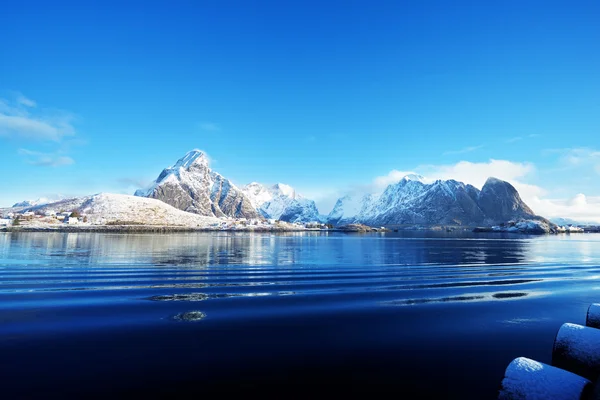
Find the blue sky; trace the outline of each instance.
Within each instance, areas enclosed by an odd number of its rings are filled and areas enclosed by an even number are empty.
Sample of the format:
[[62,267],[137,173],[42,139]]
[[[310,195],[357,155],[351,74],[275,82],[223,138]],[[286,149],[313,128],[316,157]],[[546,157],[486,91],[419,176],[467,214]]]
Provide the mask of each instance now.
[[455,177],[479,185],[483,175],[495,174],[514,183],[537,213],[600,218],[600,2],[512,1],[501,2],[391,1],[318,1],[36,2],[7,2],[0,13],[0,166],[0,206],[41,196],[89,194],[104,191],[131,193],[138,186],[149,183],[164,168],[195,147],[210,154],[214,168],[240,186],[251,181],[288,183],[319,202],[322,212],[328,212],[336,196],[348,190],[375,190],[412,170],[431,178]]

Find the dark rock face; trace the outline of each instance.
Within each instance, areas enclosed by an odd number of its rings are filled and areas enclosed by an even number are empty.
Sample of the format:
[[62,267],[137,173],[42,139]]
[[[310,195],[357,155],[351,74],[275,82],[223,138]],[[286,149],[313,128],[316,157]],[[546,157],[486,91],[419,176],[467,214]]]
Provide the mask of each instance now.
[[150,188],[146,190],[139,190],[135,192],[136,196],[155,198],[183,211],[192,212],[200,215],[218,217],[260,218],[257,212],[242,191],[222,176],[210,169],[205,154],[199,151],[192,151],[178,161],[174,166],[164,169]]
[[494,178],[489,178],[486,182],[479,194],[479,206],[485,215],[487,221],[494,223],[500,221],[508,221],[512,219],[530,219],[535,217],[535,213],[523,202],[517,191],[510,183]]
[[[148,197],[160,200],[176,208],[186,211],[197,213],[201,215],[210,215],[210,209],[206,212],[206,208],[201,205],[205,202],[199,201],[194,201],[195,193],[186,191],[182,186],[176,184],[167,183],[157,186],[150,194],[143,197]],[[137,191],[135,195],[139,195]]]

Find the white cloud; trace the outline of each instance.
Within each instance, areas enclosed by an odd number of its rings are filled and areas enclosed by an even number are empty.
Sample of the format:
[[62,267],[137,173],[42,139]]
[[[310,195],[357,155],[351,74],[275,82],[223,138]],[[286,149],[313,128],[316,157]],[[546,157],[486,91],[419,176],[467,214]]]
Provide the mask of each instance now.
[[494,177],[511,182],[520,182],[521,179],[534,173],[535,169],[534,165],[530,163],[524,163],[501,160],[490,159],[489,162],[475,163],[465,161],[461,161],[455,164],[443,165],[426,165],[418,167],[417,170],[423,175],[432,180],[439,179],[454,179],[481,188],[489,177]]
[[506,143],[515,143],[522,140],[524,138],[520,137],[512,137],[514,138],[510,138],[506,140]]
[[459,150],[447,151],[442,154],[444,155],[452,155],[463,154],[475,151],[484,147],[484,145],[479,145],[477,146],[470,146]]
[[348,193],[335,189],[328,188],[322,189],[309,189],[305,190],[301,188],[302,189],[298,189],[298,194],[299,193],[306,198],[314,201],[318,209],[320,214],[327,215],[333,208],[338,199]]
[[64,166],[74,164],[74,160],[70,157],[62,155],[57,154],[45,153],[33,151],[26,149],[19,149],[18,153],[26,158],[26,162],[29,164],[38,166],[53,167]]
[[121,178],[117,180],[118,184],[119,184],[128,188],[133,187],[137,189],[144,188],[148,186],[149,186],[152,181],[153,180],[142,178],[132,178],[128,177],[126,178]]
[[36,102],[28,98],[21,94],[19,94],[16,101],[20,104],[25,106],[28,107],[36,107]]
[[411,171],[407,171],[391,170],[387,175],[376,177],[373,181],[373,187],[371,191],[375,192],[384,190],[388,185],[396,183],[400,181],[404,177],[408,175],[415,174],[417,173]]
[[569,199],[552,199],[536,198],[529,200],[529,205],[539,214],[548,218],[563,217],[585,222],[590,221],[600,223],[600,197],[591,197],[580,193]]
[[0,99],[0,137],[32,140],[41,141],[51,141],[58,142],[65,136],[75,135],[75,130],[71,123],[73,116],[69,113],[35,109],[36,103],[22,95],[18,95],[14,101],[4,99]]
[[11,137],[17,137],[25,139],[35,139],[57,141],[66,134],[70,133],[70,131],[44,121],[37,120],[32,118],[17,116],[13,116],[0,114],[0,136]]
[[560,161],[563,170],[579,168],[583,171],[587,170],[589,171],[593,171],[600,174],[600,151],[592,148],[584,147],[578,148],[550,149],[543,150],[545,154],[560,154]]

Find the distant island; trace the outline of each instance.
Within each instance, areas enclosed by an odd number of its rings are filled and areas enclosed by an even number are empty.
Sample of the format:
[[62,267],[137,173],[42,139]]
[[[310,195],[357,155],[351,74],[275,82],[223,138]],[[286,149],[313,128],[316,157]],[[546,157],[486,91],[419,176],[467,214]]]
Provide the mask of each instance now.
[[535,214],[521,199],[516,189],[507,182],[491,177],[480,190],[471,185],[453,180],[438,180],[428,184],[419,175],[407,175],[378,194],[348,195],[341,197],[328,215],[320,214],[314,201],[301,196],[290,186],[283,184],[267,186],[254,182],[240,188],[210,168],[207,156],[199,150],[193,150],[180,159],[172,166],[164,169],[148,188],[137,190],[133,196],[129,195],[105,193],[56,201],[20,202],[8,208],[0,209],[0,229],[7,231],[37,230],[42,231],[177,231],[206,230],[277,231],[336,230],[348,232],[375,232],[406,229],[471,230],[476,232],[555,233],[577,233],[586,229],[573,226],[561,226]]

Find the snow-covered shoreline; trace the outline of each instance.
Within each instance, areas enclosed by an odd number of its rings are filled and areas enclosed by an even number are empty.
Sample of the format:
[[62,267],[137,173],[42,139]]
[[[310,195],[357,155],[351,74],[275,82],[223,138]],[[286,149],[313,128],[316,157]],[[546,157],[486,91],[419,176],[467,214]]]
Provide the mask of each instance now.
[[14,226],[0,228],[0,232],[37,232],[96,233],[145,233],[143,232],[154,233],[215,232],[255,232],[259,233],[280,232],[342,232],[342,230],[336,229],[295,228],[277,227],[255,227],[233,228],[225,228],[221,229],[208,227],[193,227],[179,226],[157,225],[83,225],[77,226],[57,225],[51,226]]
[[9,232],[175,232],[241,231],[246,232],[305,232],[309,231],[338,232],[373,232],[415,230],[444,230],[448,231],[467,230],[478,232],[500,232],[534,234],[550,234],[566,232],[580,232],[584,230],[571,228],[567,229],[559,227],[543,219],[511,221],[500,226],[477,228],[460,225],[428,225],[424,224],[404,226],[395,225],[383,226],[352,224],[335,227],[318,221],[305,223],[299,222],[286,222],[278,220],[262,218],[251,219],[226,217],[216,218],[183,211],[156,199],[119,194],[101,193],[96,195],[67,199],[52,203],[27,207],[16,207],[0,210],[0,231]]

